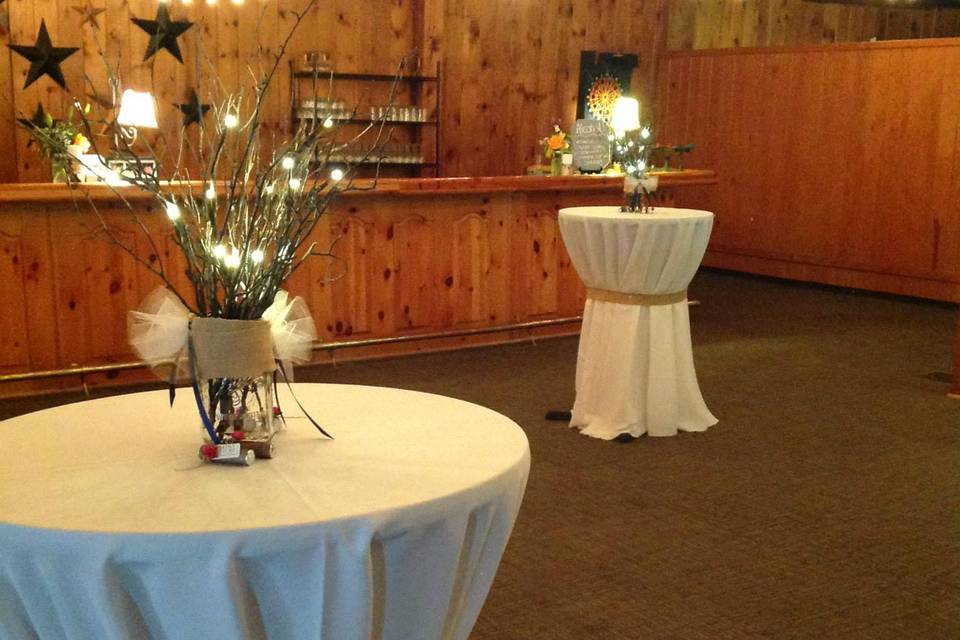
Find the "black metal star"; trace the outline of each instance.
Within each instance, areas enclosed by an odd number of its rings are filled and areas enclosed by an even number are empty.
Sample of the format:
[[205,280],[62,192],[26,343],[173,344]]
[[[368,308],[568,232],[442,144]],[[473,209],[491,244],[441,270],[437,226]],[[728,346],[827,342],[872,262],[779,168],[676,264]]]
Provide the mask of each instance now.
[[144,61],[148,60],[161,49],[165,49],[175,57],[178,61],[183,62],[177,38],[192,27],[194,23],[187,21],[171,21],[166,4],[159,4],[155,21],[138,18],[132,18],[132,22],[149,35],[150,38]]
[[48,75],[62,87],[66,88],[65,81],[59,64],[80,49],[73,47],[53,47],[44,20],[42,20],[36,43],[32,46],[18,45],[11,44],[7,46],[15,52],[30,61],[31,65],[24,85],[24,89],[44,75]]
[[86,24],[90,24],[95,29],[99,30],[100,26],[96,17],[105,12],[106,8],[99,8],[93,7],[88,1],[82,5],[72,7],[74,11],[79,12],[81,20],[81,25]]
[[47,115],[42,105],[39,101],[37,108],[34,114],[31,118],[18,118],[17,121],[24,126],[28,128],[41,128],[47,126]]
[[[48,113],[43,109],[42,103],[38,102],[37,108],[34,114],[31,118],[26,118],[22,117],[17,119],[20,124],[32,132],[35,129],[39,129],[51,126],[58,121],[51,117],[48,122]],[[28,148],[35,142],[32,136],[27,143]]]
[[191,93],[186,103],[179,104],[175,104],[184,116],[182,126],[185,128],[194,123],[198,124],[199,126],[203,127],[203,118],[210,109],[211,105],[201,103],[199,98],[195,90],[191,90]]

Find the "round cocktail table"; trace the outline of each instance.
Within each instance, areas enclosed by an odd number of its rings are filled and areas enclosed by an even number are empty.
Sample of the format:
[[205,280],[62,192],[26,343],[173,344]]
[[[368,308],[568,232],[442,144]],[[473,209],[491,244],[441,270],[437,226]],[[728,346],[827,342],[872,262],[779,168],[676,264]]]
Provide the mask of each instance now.
[[287,417],[288,427],[275,438],[276,457],[244,468],[203,464],[196,457],[201,432],[195,406],[185,398],[169,409],[166,392],[138,393],[66,405],[0,422],[0,635],[4,638],[307,638],[358,639],[467,638],[484,602],[512,528],[524,491],[530,461],[527,439],[516,423],[488,409],[452,398],[388,388],[294,384],[302,405],[337,438],[327,441],[304,419]]

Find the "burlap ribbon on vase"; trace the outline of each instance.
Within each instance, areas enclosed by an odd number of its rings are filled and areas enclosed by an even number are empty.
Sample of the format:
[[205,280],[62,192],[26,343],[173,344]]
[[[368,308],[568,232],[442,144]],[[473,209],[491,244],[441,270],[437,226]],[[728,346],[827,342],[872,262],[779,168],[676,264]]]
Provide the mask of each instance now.
[[637,306],[662,306],[680,303],[687,299],[687,289],[680,291],[662,294],[625,293],[597,288],[587,287],[587,299],[599,302],[610,302],[618,304]]
[[256,377],[276,370],[270,321],[262,320],[242,320],[202,317],[192,317],[189,326],[189,337],[195,361],[196,375],[201,379],[222,378],[244,379]]

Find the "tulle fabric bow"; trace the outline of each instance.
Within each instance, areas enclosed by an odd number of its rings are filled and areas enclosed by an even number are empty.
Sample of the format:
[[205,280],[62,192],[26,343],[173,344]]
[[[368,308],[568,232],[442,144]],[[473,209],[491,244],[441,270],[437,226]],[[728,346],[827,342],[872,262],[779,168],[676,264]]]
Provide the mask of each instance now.
[[[167,371],[173,366],[175,375],[163,375],[164,378],[192,379],[192,375],[188,355],[189,324],[191,313],[173,293],[164,288],[157,288],[145,299],[138,310],[130,311],[128,332],[130,344],[141,358],[155,371]],[[269,308],[263,313],[262,318],[270,323],[275,358],[285,363],[297,363],[309,361],[312,355],[312,348],[317,335],[314,321],[304,300],[300,297],[290,297],[286,291],[280,290]],[[288,365],[285,370],[292,371]]]

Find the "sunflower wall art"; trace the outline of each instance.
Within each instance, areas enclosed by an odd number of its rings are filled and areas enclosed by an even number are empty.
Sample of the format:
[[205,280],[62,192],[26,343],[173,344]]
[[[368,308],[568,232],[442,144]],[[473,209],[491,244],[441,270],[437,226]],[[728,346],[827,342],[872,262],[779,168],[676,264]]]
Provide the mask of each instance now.
[[622,95],[629,94],[632,74],[638,63],[638,55],[608,53],[601,53],[594,51],[583,51],[581,54],[577,114],[578,119],[593,119],[609,122],[614,102]]

